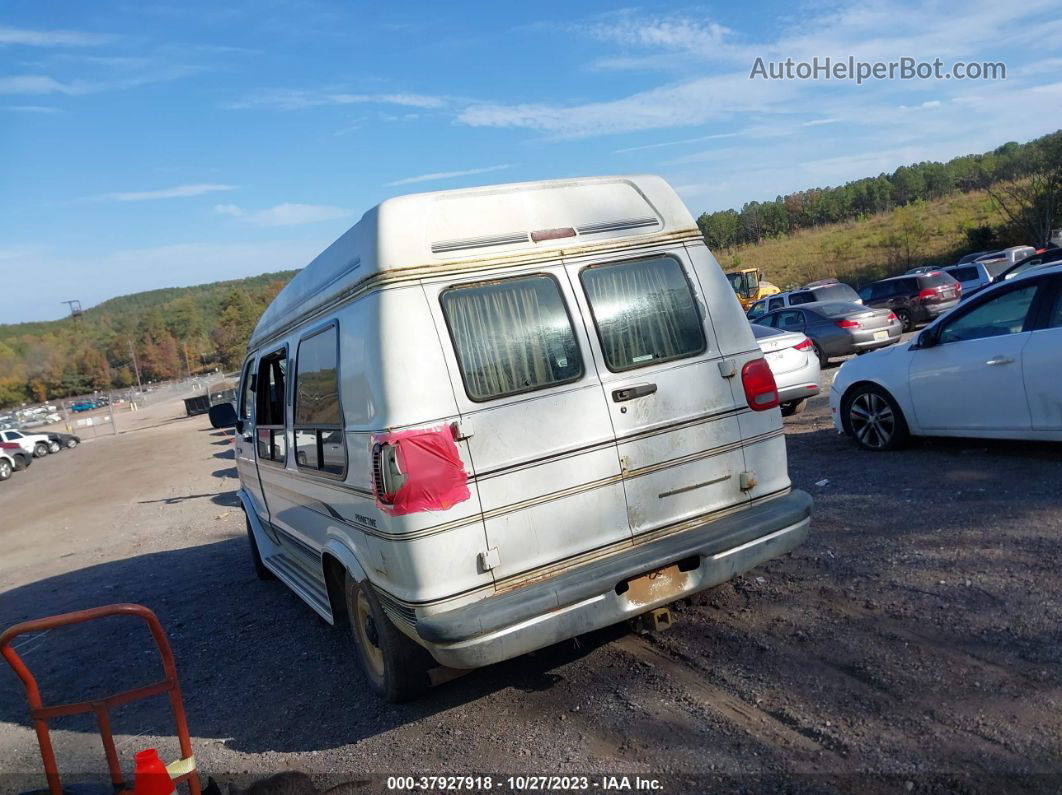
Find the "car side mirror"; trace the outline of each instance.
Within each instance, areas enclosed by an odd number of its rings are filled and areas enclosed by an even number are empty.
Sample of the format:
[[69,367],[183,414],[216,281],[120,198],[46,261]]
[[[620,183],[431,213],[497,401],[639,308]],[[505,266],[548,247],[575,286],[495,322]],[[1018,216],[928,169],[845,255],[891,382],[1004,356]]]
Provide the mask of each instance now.
[[934,334],[930,329],[926,329],[919,333],[916,339],[916,348],[920,349],[933,347],[935,344]]
[[238,421],[236,409],[233,403],[229,402],[225,402],[211,406],[208,413],[212,427],[216,429],[229,428],[237,427]]

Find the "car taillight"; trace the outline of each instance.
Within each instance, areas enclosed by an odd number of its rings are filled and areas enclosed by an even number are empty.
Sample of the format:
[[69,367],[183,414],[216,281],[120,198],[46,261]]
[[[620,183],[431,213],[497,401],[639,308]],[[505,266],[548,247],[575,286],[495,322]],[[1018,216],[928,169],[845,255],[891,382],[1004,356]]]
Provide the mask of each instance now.
[[835,325],[841,328],[860,328],[861,324],[857,321],[845,319],[835,321]]
[[811,340],[806,338],[798,344],[792,347],[796,350],[803,351],[807,351],[813,349],[813,344]]
[[749,407],[755,411],[764,411],[779,406],[779,397],[775,380],[770,368],[765,359],[758,358],[748,361],[743,367],[741,373],[742,382]]
[[961,295],[963,289],[961,283],[956,283],[954,286],[955,291],[956,295]]
[[919,300],[924,300],[938,297],[937,289],[926,288],[928,289],[923,289],[919,292],[918,297]]
[[375,495],[380,502],[386,505],[393,504],[395,496],[405,481],[405,477],[399,468],[397,457],[397,446],[384,443],[378,443],[373,446],[372,453],[372,478]]
[[891,323],[897,320],[897,316],[893,312],[889,312],[888,316],[887,317],[887,321]]

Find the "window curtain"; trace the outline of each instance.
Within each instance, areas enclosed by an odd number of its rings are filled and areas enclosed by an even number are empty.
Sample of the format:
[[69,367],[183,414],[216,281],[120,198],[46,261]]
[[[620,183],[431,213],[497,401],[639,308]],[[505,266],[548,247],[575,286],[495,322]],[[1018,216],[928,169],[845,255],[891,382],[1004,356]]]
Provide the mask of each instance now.
[[[556,373],[547,342],[552,312],[543,303],[538,285],[497,286],[456,290],[446,295],[447,313],[469,393],[479,399],[516,392],[537,385],[562,380]],[[562,313],[566,327],[568,318]]]
[[675,262],[652,261],[590,269],[583,273],[584,287],[595,312],[606,360],[615,368],[623,368],[640,362],[679,356],[698,349],[702,343],[699,322],[688,287]]

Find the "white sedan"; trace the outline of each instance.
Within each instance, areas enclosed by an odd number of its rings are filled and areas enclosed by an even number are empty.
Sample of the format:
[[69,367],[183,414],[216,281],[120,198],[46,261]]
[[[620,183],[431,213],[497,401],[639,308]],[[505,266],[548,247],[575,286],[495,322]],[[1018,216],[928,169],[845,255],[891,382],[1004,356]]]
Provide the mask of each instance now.
[[836,429],[853,437],[862,448],[877,451],[899,448],[911,435],[1062,441],[1062,264],[1035,269],[1017,278],[988,287],[926,328],[909,344],[900,344],[845,362],[837,373],[828,396]]

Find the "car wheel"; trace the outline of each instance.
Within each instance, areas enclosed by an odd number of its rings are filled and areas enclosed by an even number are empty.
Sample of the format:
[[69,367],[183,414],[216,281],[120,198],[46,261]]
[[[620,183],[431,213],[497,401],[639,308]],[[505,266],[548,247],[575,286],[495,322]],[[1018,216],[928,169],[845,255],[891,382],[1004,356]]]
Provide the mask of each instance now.
[[38,458],[43,457],[48,454],[49,450],[49,446],[43,442],[39,442],[34,445],[33,455]]
[[361,666],[372,690],[379,696],[393,703],[407,701],[425,692],[429,685],[428,670],[434,665],[430,654],[399,631],[384,612],[369,582],[358,583],[347,573],[345,583],[345,592],[347,612]]
[[65,445],[67,449],[72,449],[76,447],[79,443],[77,439],[71,438],[66,440]]
[[791,416],[802,413],[806,408],[806,399],[801,399],[787,402],[781,404],[780,408],[782,416],[785,417]]
[[53,454],[58,452],[62,449],[59,443],[55,441],[51,441],[48,445],[48,452]]
[[253,568],[258,579],[265,581],[275,579],[274,573],[264,565],[257,542],[255,537],[249,519],[245,516],[245,521]]
[[902,332],[909,332],[915,327],[909,310],[899,309],[893,312],[901,323],[902,328]]
[[825,368],[828,364],[829,358],[822,349],[817,342],[813,342],[813,348],[819,362],[820,368]]
[[879,452],[897,449],[905,444],[909,438],[909,430],[902,412],[890,394],[876,385],[866,384],[855,389],[844,401],[843,418],[845,429],[860,446],[870,451]]
[[0,460],[0,481],[8,480],[12,473],[12,467],[10,462],[6,460]]

